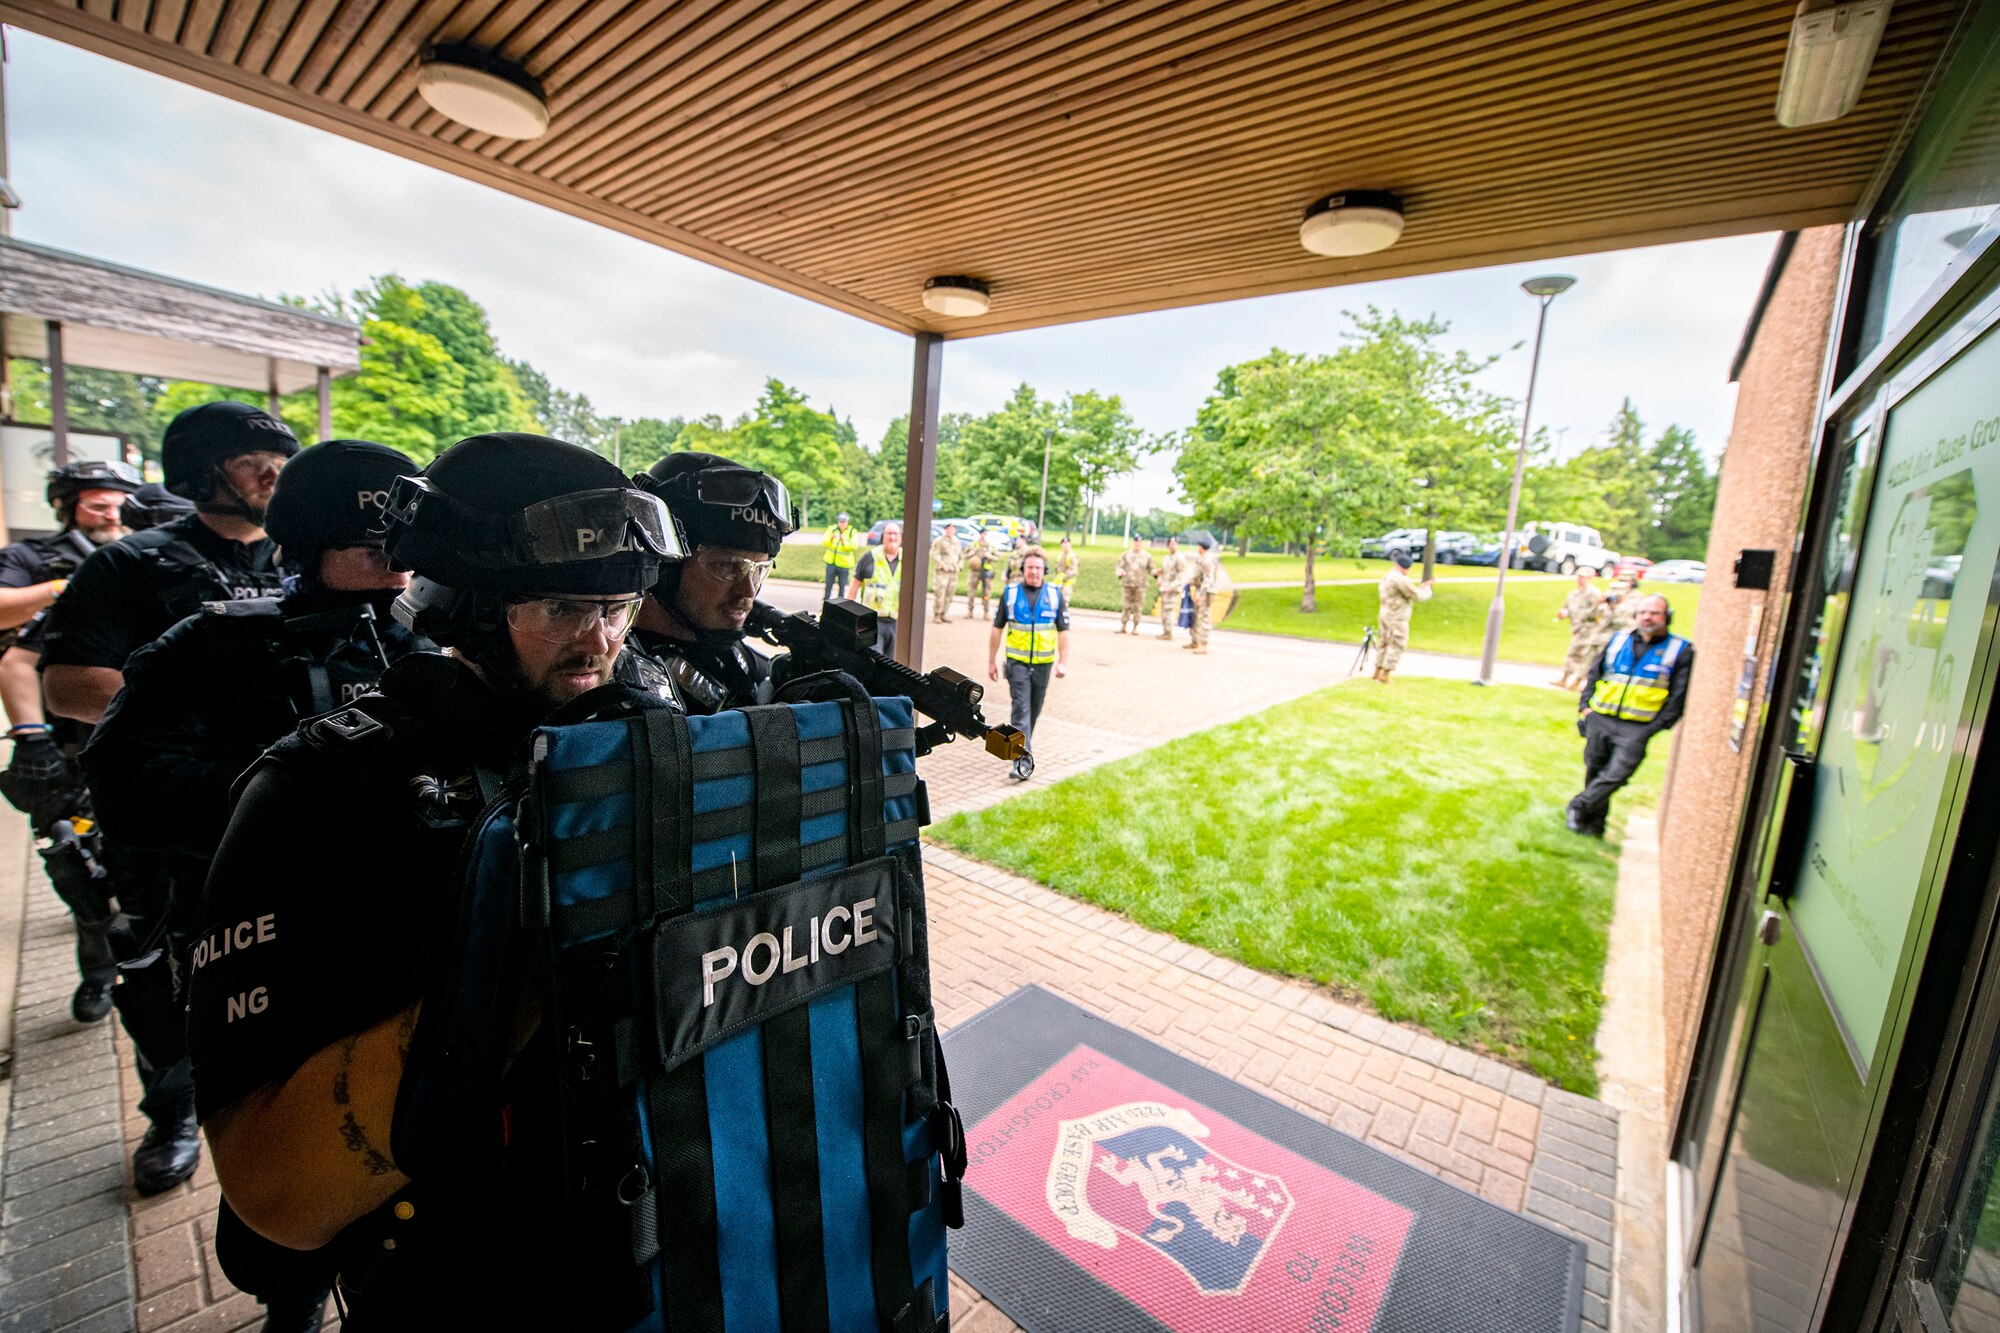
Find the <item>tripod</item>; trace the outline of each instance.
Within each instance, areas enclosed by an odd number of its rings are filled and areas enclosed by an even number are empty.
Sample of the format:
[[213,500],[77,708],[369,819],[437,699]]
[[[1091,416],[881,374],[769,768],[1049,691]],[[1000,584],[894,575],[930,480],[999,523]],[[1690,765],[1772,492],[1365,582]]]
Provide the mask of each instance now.
[[1350,669],[1350,676],[1357,674],[1366,664],[1368,657],[1374,646],[1375,634],[1375,628],[1372,624],[1365,626],[1359,650],[1353,664]]

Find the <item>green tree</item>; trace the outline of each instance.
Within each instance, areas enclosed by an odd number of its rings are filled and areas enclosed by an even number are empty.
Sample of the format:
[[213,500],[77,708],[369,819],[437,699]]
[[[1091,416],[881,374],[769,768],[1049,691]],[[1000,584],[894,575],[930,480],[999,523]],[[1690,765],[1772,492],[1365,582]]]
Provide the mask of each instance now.
[[1301,611],[1315,611],[1314,542],[1337,540],[1365,513],[1380,511],[1408,481],[1398,453],[1397,429],[1409,419],[1409,390],[1390,379],[1366,346],[1349,345],[1328,356],[1310,357],[1279,351],[1234,368],[1226,396],[1211,397],[1177,464],[1177,473],[1201,514],[1211,513],[1211,492],[1252,531],[1302,543],[1307,553]]
[[685,426],[681,418],[638,417],[630,421],[615,421],[615,454],[626,472],[635,475],[646,470],[672,451]]
[[1645,554],[1655,559],[1704,559],[1717,492],[1717,475],[1710,471],[1691,431],[1671,424],[1654,443],[1650,457],[1653,479],[1650,508],[1651,530],[1645,541]]
[[[1040,497],[1045,442],[1052,442],[1049,489],[1052,500],[1063,496],[1062,485],[1071,477],[1067,438],[1057,405],[1040,398],[1033,387],[1023,382],[1001,408],[965,422],[957,437],[964,454],[964,482],[974,502],[969,509],[991,508],[1023,516],[1036,513]],[[1059,469],[1056,454],[1062,455]]]
[[1095,508],[1111,479],[1133,470],[1146,442],[1119,397],[1088,390],[1067,395],[1062,408],[1062,425],[1066,443],[1067,473],[1075,479],[1067,522],[1072,528],[1081,521],[1079,500],[1085,496]]
[[804,510],[812,506],[814,496],[832,490],[841,483],[841,446],[843,438],[851,435],[832,414],[812,407],[801,392],[775,378],[768,378],[754,411],[743,417],[729,430],[724,447],[712,449],[743,464],[769,473],[783,481]]

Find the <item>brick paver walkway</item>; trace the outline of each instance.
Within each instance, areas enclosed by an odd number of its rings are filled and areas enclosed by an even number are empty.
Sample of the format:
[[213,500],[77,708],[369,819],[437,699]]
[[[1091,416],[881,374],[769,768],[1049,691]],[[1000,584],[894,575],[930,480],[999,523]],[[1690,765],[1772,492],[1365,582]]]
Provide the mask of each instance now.
[[[1588,1244],[1586,1327],[1607,1329],[1618,1127],[1612,1110],[1409,1028],[1386,1023],[1315,988],[1248,969],[935,846],[927,850],[940,1021],[948,1028],[1030,981],[1489,1200],[1542,1219]],[[0,1182],[0,1333],[21,1329],[223,1330],[257,1325],[258,1307],[228,1285],[213,1262],[212,1223],[218,1190],[207,1162],[190,1182],[153,1200],[136,1199],[125,1165],[141,1131],[129,1059],[106,1025],[78,1029],[65,1015],[71,977],[65,919],[35,865],[0,867],[0,873],[29,873],[30,912],[23,961],[13,1109]],[[1039,785],[1345,680],[1353,648],[1220,632],[1206,657],[1141,636],[1115,635],[1115,618],[1078,613],[1068,678],[1053,683],[1036,740]],[[1019,789],[999,762],[961,741],[922,762],[935,817],[987,804]],[[984,679],[987,623],[929,625],[928,666],[947,664]],[[1013,1325],[954,1275],[954,1328],[999,1333]],[[1410,654],[1409,673],[1469,676],[1475,663]],[[988,720],[1006,720],[1007,690],[998,684],[989,696]],[[1502,678],[1534,683],[1547,669],[1507,667]]]

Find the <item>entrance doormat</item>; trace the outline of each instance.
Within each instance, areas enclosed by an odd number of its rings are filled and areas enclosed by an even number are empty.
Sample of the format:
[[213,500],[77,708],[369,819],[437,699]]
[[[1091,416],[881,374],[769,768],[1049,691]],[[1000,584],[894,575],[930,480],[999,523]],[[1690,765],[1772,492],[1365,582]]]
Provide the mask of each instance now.
[[944,1037],[954,1094],[967,1130],[966,1226],[950,1238],[951,1267],[1029,1333],[1570,1333],[1578,1327],[1585,1260],[1582,1244],[1424,1173],[1030,985],[985,1010]]

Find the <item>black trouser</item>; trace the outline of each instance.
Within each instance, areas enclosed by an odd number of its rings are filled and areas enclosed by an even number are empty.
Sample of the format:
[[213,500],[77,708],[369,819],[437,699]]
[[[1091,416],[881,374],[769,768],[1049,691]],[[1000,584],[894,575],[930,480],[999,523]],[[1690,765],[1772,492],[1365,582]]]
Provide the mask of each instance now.
[[893,617],[878,618],[878,631],[876,645],[877,650],[887,656],[894,656],[896,645],[897,619]]
[[823,565],[823,602],[844,595],[846,584],[851,576],[851,570],[831,563]]
[[124,1029],[132,1041],[143,1092],[138,1108],[154,1124],[170,1127],[194,1117],[194,1093],[186,1041],[186,1017],[179,1001],[173,960],[180,955],[187,938],[170,924],[174,878],[171,864],[156,856],[133,854],[107,844],[106,861],[121,909],[131,921],[132,936],[139,946],[153,945],[159,954],[143,965],[121,967],[112,997]]
[[1592,712],[1585,713],[1584,763],[1586,784],[1583,790],[1568,804],[1579,826],[1587,832],[1603,833],[1612,796],[1629,781],[1645,757],[1647,746],[1654,732],[1651,724],[1620,720]]
[[1042,709],[1051,676],[1052,663],[1033,665],[1010,658],[1005,662],[1005,677],[1009,687],[1011,707],[1010,722],[1028,741],[1031,752],[1033,729]]
[[71,913],[77,934],[76,954],[80,979],[109,983],[116,971],[116,958],[107,934],[115,916],[105,895],[109,892],[107,881],[91,877],[91,860],[72,831],[63,835],[61,821],[53,818],[32,820],[39,853],[53,888]]

